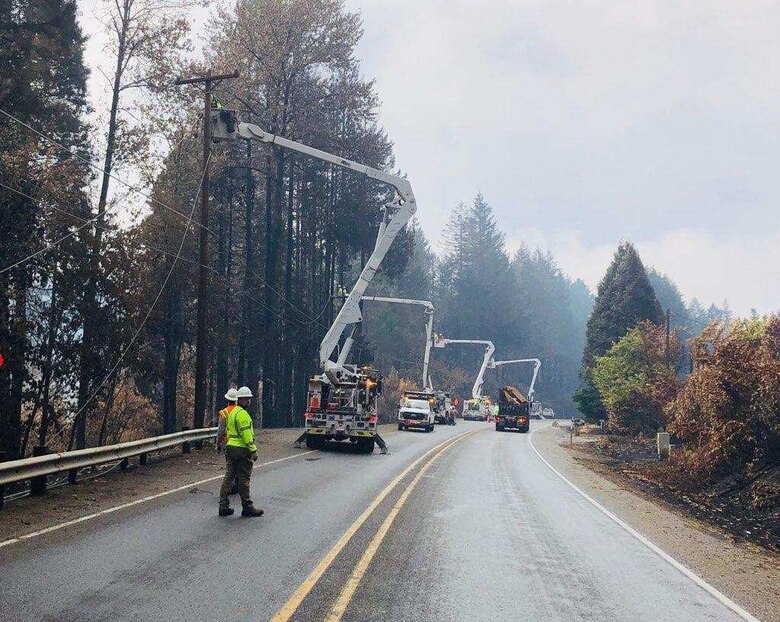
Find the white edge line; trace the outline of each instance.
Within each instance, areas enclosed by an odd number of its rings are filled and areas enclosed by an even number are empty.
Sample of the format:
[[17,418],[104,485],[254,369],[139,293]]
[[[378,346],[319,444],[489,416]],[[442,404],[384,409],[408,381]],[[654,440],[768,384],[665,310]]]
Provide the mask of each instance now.
[[[123,504],[105,509],[95,513],[81,517],[40,530],[0,542],[0,548],[26,540],[70,526],[153,500],[217,480],[222,479],[224,475],[219,475],[194,482],[169,490],[142,498]],[[252,467],[255,469],[307,455],[316,452],[312,450],[263,463]]]
[[542,428],[536,428],[529,436],[529,444],[535,453],[546,466],[562,480],[604,514],[647,547],[711,595],[728,608],[748,622],[760,622],[757,618],[733,601],[681,563],[668,554],[644,536],[599,503],[579,488],[556,469],[545,459],[533,443],[532,438],[535,433],[541,429],[545,429],[552,426],[546,426]]

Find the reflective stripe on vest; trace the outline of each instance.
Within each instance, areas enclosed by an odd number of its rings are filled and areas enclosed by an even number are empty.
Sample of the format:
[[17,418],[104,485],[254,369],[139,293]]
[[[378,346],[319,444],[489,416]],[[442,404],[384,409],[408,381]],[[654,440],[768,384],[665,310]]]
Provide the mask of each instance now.
[[248,415],[248,412],[240,406],[236,406],[227,414],[226,429],[228,439],[234,439],[239,440],[243,445],[243,441],[238,427],[237,418],[238,414],[243,412]]

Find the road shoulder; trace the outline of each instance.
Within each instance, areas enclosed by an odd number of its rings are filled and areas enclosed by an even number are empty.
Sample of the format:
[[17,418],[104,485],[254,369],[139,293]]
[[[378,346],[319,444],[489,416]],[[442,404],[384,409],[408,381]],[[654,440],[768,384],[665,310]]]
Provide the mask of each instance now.
[[779,619],[776,612],[780,610],[780,557],[760,547],[746,542],[735,542],[727,534],[712,526],[684,515],[656,499],[647,497],[630,490],[625,483],[614,481],[588,468],[585,453],[561,446],[569,437],[561,428],[552,427],[537,431],[533,438],[534,445],[551,465],[585,492],[629,524],[659,547],[765,622]]
[[[115,469],[93,479],[49,490],[44,497],[27,497],[7,502],[0,512],[0,543],[126,504],[188,486],[208,485],[219,479],[224,471],[224,457],[215,452],[213,446],[207,445],[199,450],[193,449],[188,455],[175,452],[151,454],[147,464],[141,467],[135,458],[126,472]],[[259,447],[260,463],[269,463],[304,453],[306,449],[297,449],[292,445],[302,430],[288,428],[263,430],[259,434]]]

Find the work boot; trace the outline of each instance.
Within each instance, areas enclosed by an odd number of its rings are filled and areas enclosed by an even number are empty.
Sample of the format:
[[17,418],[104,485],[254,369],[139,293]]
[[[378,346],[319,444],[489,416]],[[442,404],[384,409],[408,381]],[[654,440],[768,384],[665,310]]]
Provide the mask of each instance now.
[[243,508],[241,516],[246,517],[259,517],[263,515],[264,511],[253,506]]
[[220,507],[218,513],[220,517],[230,516],[234,514],[235,512],[234,508],[228,507]]

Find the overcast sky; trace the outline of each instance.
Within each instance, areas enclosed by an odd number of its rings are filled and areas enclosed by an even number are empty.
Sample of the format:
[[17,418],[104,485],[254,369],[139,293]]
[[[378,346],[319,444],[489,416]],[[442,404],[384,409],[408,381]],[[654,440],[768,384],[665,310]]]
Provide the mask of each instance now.
[[[363,14],[365,35],[358,51],[366,77],[375,78],[382,103],[382,121],[394,143],[397,165],[408,174],[418,199],[420,220],[428,236],[441,246],[441,230],[451,207],[481,191],[493,207],[511,250],[523,243],[551,250],[567,275],[581,277],[594,290],[620,240],[635,241],[645,263],[671,275],[688,299],[694,296],[707,303],[727,298],[734,311],[746,315],[752,306],[763,312],[780,309],[780,224],[777,207],[780,196],[780,2],[750,0],[704,0],[696,2],[645,0],[641,2],[563,1],[347,0],[347,6]],[[82,0],[84,33],[91,36],[87,58],[93,69],[92,92],[97,97],[100,78],[95,66],[110,61],[102,54],[97,22],[91,17],[94,0]]]

